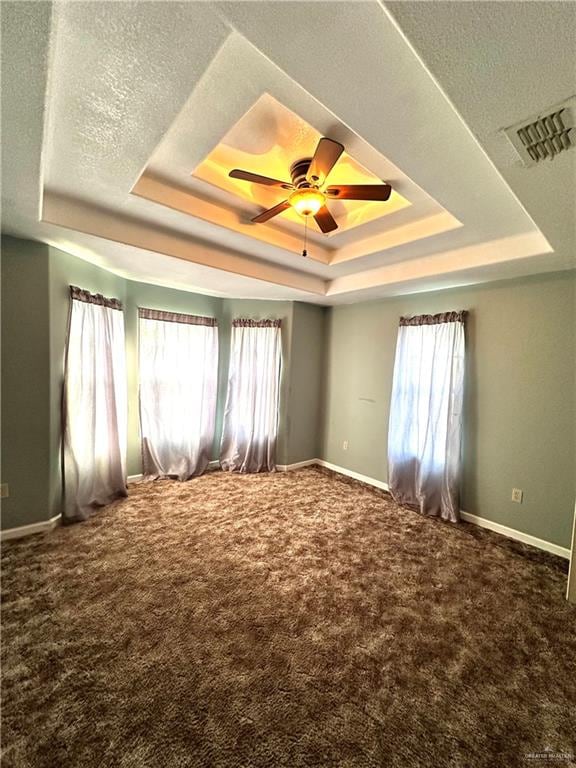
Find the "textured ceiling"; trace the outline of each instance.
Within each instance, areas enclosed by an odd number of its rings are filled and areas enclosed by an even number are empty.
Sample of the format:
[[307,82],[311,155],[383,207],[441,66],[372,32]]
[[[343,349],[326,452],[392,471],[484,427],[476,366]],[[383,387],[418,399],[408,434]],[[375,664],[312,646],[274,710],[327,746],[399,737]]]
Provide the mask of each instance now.
[[[248,2],[214,3],[2,2],[3,231],[48,242],[128,277],[182,288],[222,294],[333,303],[575,267],[576,151],[526,170],[500,130],[575,93],[576,5],[569,3],[381,3],[375,2]],[[281,153],[294,140],[285,123],[271,127],[266,120],[234,136],[233,128],[264,93],[301,118],[314,135],[329,135],[343,142],[359,164],[390,183],[410,204],[402,210],[357,225],[330,238],[313,237],[312,259],[301,259],[300,225],[245,227],[244,218],[257,202],[191,175],[231,136],[251,152]]]
[[554,159],[529,168],[524,167],[502,130],[546,109],[576,94],[576,2],[486,2],[460,3],[436,1],[432,3],[393,2],[386,5],[410,41],[509,185],[567,266],[572,266],[576,255],[576,151],[567,152]]

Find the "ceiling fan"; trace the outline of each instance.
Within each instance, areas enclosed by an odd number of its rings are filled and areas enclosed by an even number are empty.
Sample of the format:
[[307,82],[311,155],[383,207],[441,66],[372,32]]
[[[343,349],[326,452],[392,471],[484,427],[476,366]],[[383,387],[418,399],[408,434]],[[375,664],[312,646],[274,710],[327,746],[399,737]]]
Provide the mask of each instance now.
[[386,202],[389,198],[392,190],[390,185],[386,183],[375,185],[337,185],[325,187],[328,176],[344,150],[344,145],[323,136],[319,141],[313,157],[297,160],[290,168],[291,182],[285,182],[239,169],[234,169],[228,173],[230,177],[268,186],[277,187],[292,192],[287,198],[273,207],[262,212],[250,220],[255,223],[263,223],[291,208],[306,219],[312,215],[321,231],[326,234],[337,229],[337,224],[326,204],[328,200],[365,200]]

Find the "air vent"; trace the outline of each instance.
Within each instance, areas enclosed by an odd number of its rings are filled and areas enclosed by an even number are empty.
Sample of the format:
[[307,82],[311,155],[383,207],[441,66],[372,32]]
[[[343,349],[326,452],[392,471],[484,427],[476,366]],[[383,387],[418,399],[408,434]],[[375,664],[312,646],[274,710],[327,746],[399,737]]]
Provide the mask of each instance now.
[[506,129],[504,131],[515,148],[526,166],[532,166],[547,160],[552,160],[559,154],[574,147],[576,143],[575,117],[576,113],[576,97],[572,97],[563,103],[549,109],[545,113],[532,117]]

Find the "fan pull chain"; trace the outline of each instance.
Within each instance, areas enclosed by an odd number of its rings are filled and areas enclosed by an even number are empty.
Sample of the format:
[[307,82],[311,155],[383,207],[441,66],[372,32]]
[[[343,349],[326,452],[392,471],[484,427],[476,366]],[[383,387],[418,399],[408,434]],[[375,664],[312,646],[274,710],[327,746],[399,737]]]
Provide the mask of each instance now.
[[307,227],[308,217],[306,216],[304,220],[305,220],[305,224],[304,243],[304,247],[302,253],[302,257],[307,257]]

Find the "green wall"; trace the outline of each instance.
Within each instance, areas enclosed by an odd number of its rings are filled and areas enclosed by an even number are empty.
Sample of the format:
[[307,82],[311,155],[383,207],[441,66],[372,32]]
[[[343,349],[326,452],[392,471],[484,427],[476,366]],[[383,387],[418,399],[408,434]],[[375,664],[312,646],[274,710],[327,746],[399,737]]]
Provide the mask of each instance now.
[[[325,414],[322,457],[327,461],[382,481],[387,481],[387,430],[395,348],[399,316],[464,309],[470,312],[467,328],[467,368],[464,433],[464,478],[462,507],[466,511],[557,544],[569,547],[575,496],[574,370],[575,298],[576,283],[574,271],[445,291],[413,295],[333,308],[328,313],[326,333]],[[522,505],[509,501],[513,486],[525,491]]]
[[[307,438],[302,415],[320,411],[319,361],[309,363],[316,384],[308,390],[301,389],[300,380],[305,374],[307,353],[317,354],[310,339],[319,339],[323,328],[322,310],[290,302],[224,299],[127,280],[59,250],[40,243],[5,237],[2,246],[2,479],[10,485],[10,497],[3,502],[2,528],[10,528],[46,520],[60,512],[62,499],[61,464],[61,404],[69,304],[69,285],[74,284],[93,292],[120,299],[124,303],[128,381],[128,426],[127,471],[132,475],[141,473],[138,394],[138,306],[217,317],[219,325],[219,391],[213,457],[218,457],[227,382],[231,320],[235,317],[282,319],[283,362],[277,459],[278,464],[317,457],[317,443]],[[296,360],[297,376],[291,374],[291,358]],[[293,333],[293,316],[298,318],[298,335]],[[290,408],[297,414],[290,422]],[[301,321],[306,315],[307,325]]]
[[9,484],[10,496],[2,500],[2,527],[8,528],[49,519],[47,503],[50,491],[50,406],[48,299],[48,247],[40,243],[33,243],[3,237],[1,262],[2,274],[2,343],[1,358],[2,368],[1,391],[2,396],[1,437],[2,482]]
[[294,303],[293,308],[293,342],[290,363],[289,403],[288,412],[288,446],[286,460],[288,464],[304,461],[312,457],[319,458],[322,454],[322,409],[323,389],[324,337],[326,309],[312,304]]
[[[281,318],[283,327],[283,362],[277,463],[286,464],[317,458],[386,482],[387,427],[398,318],[402,315],[466,308],[470,312],[467,330],[467,380],[465,409],[463,509],[471,513],[566,547],[569,543],[574,508],[576,452],[576,393],[574,364],[576,347],[575,274],[571,272],[329,308],[295,302],[223,299],[129,281],[44,244],[7,237],[2,244],[2,481],[10,485],[10,497],[2,501],[2,528],[8,528],[46,520],[58,513],[61,503],[60,411],[70,283],[124,301],[127,344],[129,412],[128,473],[141,472],[138,421],[137,306],[215,316],[220,327],[219,399],[213,456],[217,457],[226,390],[231,320],[235,317]],[[509,501],[512,487],[524,489],[522,506]]]

